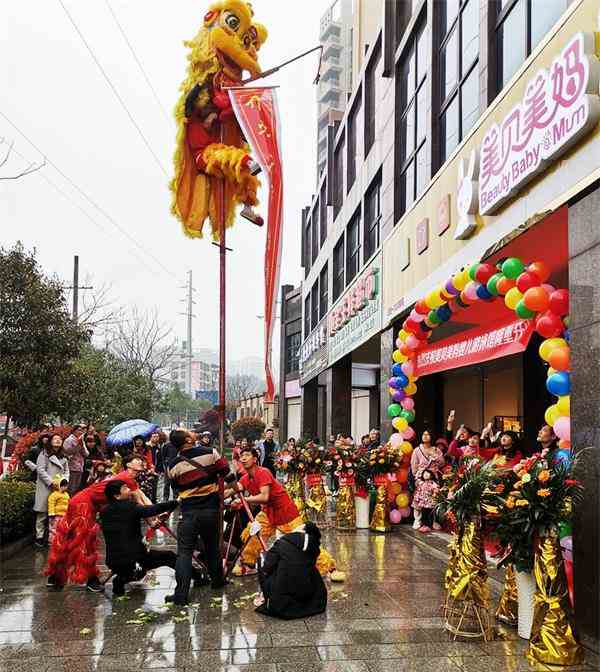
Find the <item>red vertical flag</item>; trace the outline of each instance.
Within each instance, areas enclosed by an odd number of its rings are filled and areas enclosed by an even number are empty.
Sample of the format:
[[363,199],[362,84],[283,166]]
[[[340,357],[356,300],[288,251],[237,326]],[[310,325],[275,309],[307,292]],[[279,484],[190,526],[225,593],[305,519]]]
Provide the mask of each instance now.
[[283,194],[279,115],[275,89],[270,87],[245,87],[229,89],[229,94],[237,120],[253,152],[253,157],[260,164],[263,171],[261,179],[266,180],[269,194],[268,201],[267,232],[265,255],[265,368],[267,389],[266,394],[266,401],[273,401],[275,390],[271,366],[272,352],[272,339],[276,310],[276,303],[278,291],[282,241]]

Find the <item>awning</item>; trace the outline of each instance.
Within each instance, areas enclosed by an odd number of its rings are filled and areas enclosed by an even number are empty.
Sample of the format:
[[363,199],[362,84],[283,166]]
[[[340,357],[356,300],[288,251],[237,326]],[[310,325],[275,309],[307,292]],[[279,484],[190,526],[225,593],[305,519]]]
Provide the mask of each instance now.
[[457,335],[437,342],[418,352],[415,370],[415,376],[421,376],[471,365],[522,352],[526,349],[534,330],[534,320],[530,321],[515,319],[514,315],[481,327],[472,328]]

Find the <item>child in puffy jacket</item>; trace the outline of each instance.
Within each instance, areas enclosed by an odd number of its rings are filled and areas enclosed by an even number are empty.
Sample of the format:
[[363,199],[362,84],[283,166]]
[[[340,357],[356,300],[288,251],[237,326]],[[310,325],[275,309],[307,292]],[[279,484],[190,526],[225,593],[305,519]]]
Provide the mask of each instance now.
[[49,545],[53,541],[57,525],[66,514],[70,498],[68,491],[69,482],[61,475],[57,475],[53,480],[53,486],[54,488],[48,497],[49,536]]

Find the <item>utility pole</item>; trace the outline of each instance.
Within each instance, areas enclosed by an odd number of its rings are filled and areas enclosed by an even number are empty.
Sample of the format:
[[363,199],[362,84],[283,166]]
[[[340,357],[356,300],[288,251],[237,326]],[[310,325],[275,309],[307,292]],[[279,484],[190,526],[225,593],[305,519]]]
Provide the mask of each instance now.
[[187,317],[187,341],[186,345],[187,353],[186,357],[187,361],[186,374],[186,393],[192,398],[192,361],[193,357],[192,338],[192,321],[195,316],[193,313],[193,306],[195,302],[193,299],[193,294],[194,290],[192,282],[192,269],[187,272],[188,280],[187,284],[181,288],[187,290],[187,297],[181,301],[186,301],[186,313],[183,314]]
[[73,299],[72,318],[75,323],[78,321],[78,316],[79,290],[93,289],[93,286],[79,286],[79,256],[75,254],[74,258],[73,281],[73,285],[67,289],[73,289]]

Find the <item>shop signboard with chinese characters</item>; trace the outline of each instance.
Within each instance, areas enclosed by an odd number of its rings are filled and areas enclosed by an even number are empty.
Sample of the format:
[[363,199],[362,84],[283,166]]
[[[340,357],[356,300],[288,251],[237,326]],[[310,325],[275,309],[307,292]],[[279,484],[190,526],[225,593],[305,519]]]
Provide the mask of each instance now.
[[335,305],[330,312],[328,322],[329,348],[329,365],[355,349],[381,330],[381,254],[377,256],[363,271]]
[[433,344],[418,352],[415,375],[420,376],[471,365],[521,352],[526,349],[534,329],[533,321],[517,320],[512,316],[504,320],[478,329],[471,329],[458,335]]
[[479,208],[481,214],[492,214],[528,182],[595,126],[600,118],[600,105],[599,90],[600,66],[594,51],[594,34],[580,32],[575,35],[553,61],[549,69],[542,68],[528,81],[523,98],[501,121],[490,126],[483,138],[480,149]]
[[317,326],[305,340],[301,347],[300,352],[299,364],[300,368],[300,384],[304,384],[316,376],[328,366],[328,341],[327,316],[319,322]]

